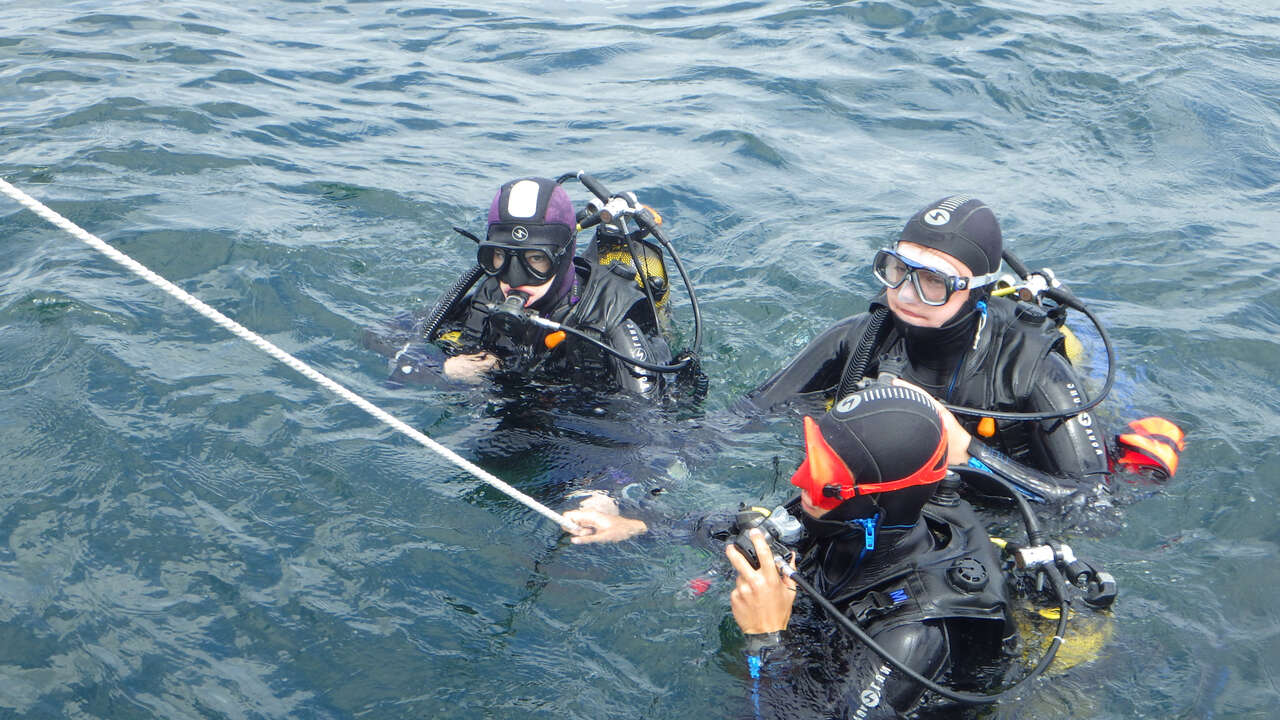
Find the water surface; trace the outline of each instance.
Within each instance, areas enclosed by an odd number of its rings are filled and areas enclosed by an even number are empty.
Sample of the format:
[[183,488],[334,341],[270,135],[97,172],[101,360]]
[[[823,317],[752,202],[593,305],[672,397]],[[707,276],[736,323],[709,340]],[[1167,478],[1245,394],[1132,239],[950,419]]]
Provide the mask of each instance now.
[[[668,487],[670,513],[682,516],[785,496],[785,479],[799,459],[798,433],[779,425],[727,442],[717,428],[733,401],[835,320],[862,309],[873,289],[866,260],[923,204],[956,191],[978,195],[998,211],[1009,244],[1032,266],[1053,266],[1106,322],[1122,359],[1118,385],[1100,415],[1113,425],[1148,413],[1168,416],[1190,432],[1177,480],[1071,542],[1116,575],[1123,591],[1102,656],[993,711],[1004,718],[1271,718],[1279,702],[1276,428],[1280,428],[1280,285],[1275,212],[1280,195],[1280,23],[1268,4],[944,2],[566,3],[552,11],[530,2],[415,7],[393,2],[12,0],[0,6],[0,172],[5,178],[288,351],[553,505],[582,475],[613,470]],[[385,429],[5,199],[0,219],[0,717],[271,717],[728,717],[742,709],[743,680],[723,583],[696,600],[684,586],[715,561],[671,533],[610,548],[571,548],[547,522]],[[532,433],[483,391],[386,387],[383,361],[359,345],[360,330],[432,301],[470,259],[471,246],[448,227],[478,228],[494,189],[507,178],[584,169],[660,208],[695,278],[707,320],[704,366],[713,379],[703,419],[625,410],[543,413]],[[1096,358],[1097,336],[1080,327]]]

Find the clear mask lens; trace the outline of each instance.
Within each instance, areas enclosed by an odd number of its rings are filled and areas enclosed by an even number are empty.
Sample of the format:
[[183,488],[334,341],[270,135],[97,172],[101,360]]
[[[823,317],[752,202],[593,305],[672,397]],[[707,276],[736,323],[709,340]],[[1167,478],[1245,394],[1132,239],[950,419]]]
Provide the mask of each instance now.
[[877,253],[873,267],[874,274],[880,282],[889,288],[898,288],[909,278],[917,295],[923,303],[935,306],[944,305],[950,297],[950,276],[909,260],[889,250],[882,250]]

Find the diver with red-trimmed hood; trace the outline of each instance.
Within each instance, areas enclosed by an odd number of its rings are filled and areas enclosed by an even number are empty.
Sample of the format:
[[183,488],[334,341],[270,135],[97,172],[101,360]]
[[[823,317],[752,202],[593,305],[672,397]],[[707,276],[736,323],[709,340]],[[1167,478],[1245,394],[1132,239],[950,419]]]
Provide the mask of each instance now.
[[[406,382],[439,379],[476,384],[490,378],[516,384],[573,385],[593,390],[622,392],[647,399],[660,399],[674,367],[666,335],[669,323],[668,286],[662,253],[645,234],[660,234],[661,216],[632,200],[620,206],[626,211],[606,222],[586,208],[578,212],[560,181],[530,176],[503,183],[489,206],[484,238],[458,228],[454,229],[476,242],[476,264],[450,288],[427,316],[414,316],[398,335],[367,338],[365,343],[393,357],[392,380]],[[599,227],[584,256],[577,256],[579,223],[589,215]],[[638,214],[652,224],[642,232],[625,222]]]
[[[860,625],[880,649],[929,680],[942,680],[954,688],[983,683],[975,669],[1000,664],[1003,644],[1013,630],[1002,570],[990,539],[970,506],[953,493],[937,492],[946,474],[947,440],[945,427],[932,401],[917,388],[878,384],[842,398],[825,415],[804,418],[805,459],[790,481],[802,491],[784,510],[804,527],[802,537],[793,544],[796,573],[843,615]],[[739,577],[731,596],[733,616],[745,635],[754,717],[825,717],[898,718],[914,709],[926,689],[860,641],[838,633],[831,618],[807,602],[796,602],[796,583],[775,569],[773,550],[760,529],[750,535],[757,566],[733,543],[725,550]]]

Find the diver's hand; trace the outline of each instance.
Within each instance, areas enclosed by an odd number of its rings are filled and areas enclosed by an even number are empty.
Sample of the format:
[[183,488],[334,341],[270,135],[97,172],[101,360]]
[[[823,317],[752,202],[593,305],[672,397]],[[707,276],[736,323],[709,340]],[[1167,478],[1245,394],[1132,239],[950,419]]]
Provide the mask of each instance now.
[[942,403],[920,387],[896,377],[892,384],[918,390],[928,397],[941,419],[946,430],[948,444],[947,465],[964,465],[970,460],[968,449],[974,438],[961,424],[951,411],[946,408]]
[[750,537],[761,565],[759,569],[753,568],[743,554],[732,543],[726,547],[726,554],[738,575],[735,587],[730,596],[734,618],[744,634],[757,634],[781,631],[787,628],[796,594],[796,586],[794,581],[781,575],[775,566],[773,553],[761,530],[754,527],[750,531]]
[[443,372],[446,377],[452,380],[471,383],[480,383],[483,379],[483,374],[496,368],[499,360],[498,356],[485,352],[480,353],[450,357],[443,363]]
[[580,544],[617,542],[631,538],[647,531],[647,525],[641,520],[623,517],[616,512],[611,513],[601,512],[597,510],[582,508],[565,512],[563,517],[579,526],[579,531],[572,533],[571,543]]

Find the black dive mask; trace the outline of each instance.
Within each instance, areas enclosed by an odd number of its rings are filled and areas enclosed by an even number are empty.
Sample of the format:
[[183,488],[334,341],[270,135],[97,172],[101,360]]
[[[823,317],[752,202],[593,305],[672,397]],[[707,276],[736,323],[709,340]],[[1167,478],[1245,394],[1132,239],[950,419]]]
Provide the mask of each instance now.
[[477,261],[488,275],[498,277],[512,287],[541,285],[557,276],[563,268],[573,240],[573,232],[568,226],[558,224],[511,223],[494,223],[489,225],[485,240],[479,243]]
[[536,286],[543,284],[555,277],[562,262],[565,248],[550,248],[504,245],[485,243],[479,246],[477,253],[478,263],[488,275],[498,277],[511,287]]

